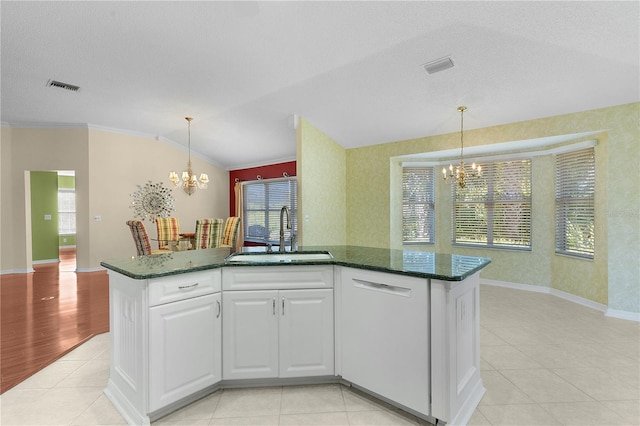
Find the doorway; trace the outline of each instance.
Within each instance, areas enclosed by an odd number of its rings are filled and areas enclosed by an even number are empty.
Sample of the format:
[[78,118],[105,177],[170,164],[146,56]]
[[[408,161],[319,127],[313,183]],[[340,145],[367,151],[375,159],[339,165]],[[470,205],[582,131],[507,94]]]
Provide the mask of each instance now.
[[75,272],[77,268],[76,261],[76,212],[75,171],[71,170],[57,172],[58,178],[58,253],[60,261],[60,271],[71,271]]
[[65,259],[61,266],[61,270],[76,272],[76,199],[75,170],[61,170],[59,171],[30,171],[30,188],[29,204],[31,251],[32,264],[58,263]]

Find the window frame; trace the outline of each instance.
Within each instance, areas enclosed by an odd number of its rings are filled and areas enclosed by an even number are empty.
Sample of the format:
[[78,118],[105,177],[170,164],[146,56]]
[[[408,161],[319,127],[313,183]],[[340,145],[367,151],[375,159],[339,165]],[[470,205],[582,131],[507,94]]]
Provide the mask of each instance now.
[[[270,201],[273,197],[282,196],[285,191],[278,193],[273,193],[273,188],[284,181],[294,185],[284,194],[289,198],[286,204],[289,209],[292,229],[286,229],[286,217],[283,218],[285,226],[285,245],[291,244],[291,237],[292,233],[298,234],[298,223],[297,214],[298,212],[297,177],[295,176],[280,178],[264,179],[242,182],[242,195],[243,199],[242,210],[242,221],[244,241],[253,243],[279,245],[279,216],[282,206],[274,207]],[[259,185],[265,185],[263,202],[261,209],[255,208],[251,208],[247,198],[247,194],[249,187]],[[249,228],[256,225],[261,226],[268,232],[268,235],[261,238],[256,235],[249,232]],[[251,212],[264,212],[264,225],[262,223],[254,223],[248,219],[251,216]],[[278,218],[275,220],[278,231],[276,236],[272,238],[272,226],[271,219],[274,212]]]
[[[532,188],[533,184],[532,167],[533,159],[529,157],[515,157],[482,163],[483,175],[479,178],[469,178],[466,189],[460,189],[455,182],[451,184],[452,205],[451,216],[452,226],[451,242],[453,246],[519,251],[533,251],[533,197]],[[525,215],[529,215],[527,219],[517,221],[521,225],[526,225],[528,232],[515,234],[528,237],[528,245],[496,243],[496,235],[501,228],[497,221],[500,216],[498,206],[519,205],[525,206]],[[457,219],[458,206],[473,206],[475,205],[482,206],[486,215],[486,242],[463,241],[457,230],[457,226],[461,221]],[[524,183],[528,186],[528,197],[526,194],[527,190],[521,191],[521,196],[513,196],[509,198],[496,198],[497,188],[504,186],[502,181],[498,180],[497,171],[502,163],[528,162],[528,176],[515,176],[519,178],[528,177],[528,181]],[[482,178],[486,185],[486,197],[480,197],[476,200],[457,200],[458,191],[470,191],[478,180]],[[473,225],[473,221],[469,220],[467,226]],[[504,219],[501,223],[508,223]]]

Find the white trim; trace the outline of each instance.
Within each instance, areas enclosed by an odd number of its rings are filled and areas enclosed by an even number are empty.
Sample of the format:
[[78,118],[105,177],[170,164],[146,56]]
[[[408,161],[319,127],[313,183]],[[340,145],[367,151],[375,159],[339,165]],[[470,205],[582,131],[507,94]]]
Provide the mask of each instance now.
[[241,164],[232,165],[227,168],[228,171],[233,171],[256,167],[269,166],[276,164],[297,161],[296,156],[289,156],[281,158],[262,161],[258,162]]
[[588,140],[572,144],[562,146],[551,149],[546,151],[547,154],[560,154],[590,148],[597,147],[597,140]]
[[607,310],[607,305],[602,304],[594,301],[571,294],[563,291],[551,288],[550,294],[554,295],[563,299],[600,311],[604,314]]
[[80,273],[91,272],[98,272],[102,271],[107,270],[107,269],[101,266],[100,267],[88,268],[78,268],[77,267],[76,272]]
[[[465,147],[464,151],[465,155],[465,160],[470,160],[474,158],[481,158],[494,155],[498,155],[502,153],[512,153],[521,157],[531,154],[542,155],[557,148],[561,149],[564,147],[552,147],[553,145],[564,144],[567,148],[583,142],[573,142],[579,139],[594,136],[600,133],[608,131],[605,129],[600,129],[600,130],[578,133],[536,138],[532,139],[497,143]],[[454,160],[460,156],[460,148],[445,149],[447,150],[434,151],[396,156],[392,158],[402,161],[405,160],[415,162],[444,162]]]
[[[25,129],[83,129],[99,131],[149,139],[156,140],[168,144],[185,152],[189,151],[187,147],[162,136],[141,132],[105,126],[97,125],[89,123],[49,123],[27,122],[19,122],[11,123],[3,122],[1,124],[10,128]],[[225,170],[225,167],[215,160],[192,149],[190,154],[214,166]]]
[[609,317],[638,322],[640,322],[640,313],[637,313],[626,311],[610,309],[608,308],[605,313],[605,316]]
[[0,271],[0,275],[19,274],[35,273],[34,272],[36,271],[32,268],[30,269],[17,269]]
[[47,259],[32,261],[32,264],[36,265],[41,264],[56,263],[60,263],[60,259],[59,258],[56,258],[52,259]]
[[[597,140],[588,140],[552,148],[533,151],[513,152],[501,154],[498,152],[485,156],[478,155],[474,156],[465,155],[464,160],[467,165],[473,162],[484,162],[507,161],[529,159],[539,156],[548,155],[554,155],[590,148],[597,146]],[[414,160],[400,163],[404,167],[435,166],[447,165],[453,162],[459,161],[459,157],[440,160],[435,160],[431,159],[427,161]],[[440,152],[433,152],[437,154]]]
[[525,284],[508,282],[504,281],[486,279],[481,277],[480,284],[484,284],[498,287],[502,287],[520,290],[534,292],[550,294],[550,288],[542,286]]
[[611,309],[606,305],[584,298],[557,289],[541,286],[508,282],[481,278],[480,284],[495,286],[527,291],[549,294],[586,307],[600,311],[606,316],[631,321],[640,322],[640,313],[636,313],[628,311],[624,311]]

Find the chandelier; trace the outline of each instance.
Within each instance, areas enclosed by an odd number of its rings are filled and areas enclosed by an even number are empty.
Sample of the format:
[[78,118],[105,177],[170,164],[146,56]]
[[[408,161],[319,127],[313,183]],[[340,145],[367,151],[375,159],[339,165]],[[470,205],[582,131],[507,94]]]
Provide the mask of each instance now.
[[465,169],[464,157],[463,128],[463,117],[464,111],[468,108],[465,106],[460,106],[456,109],[460,112],[461,118],[460,136],[461,148],[460,161],[457,166],[449,165],[449,170],[443,167],[443,179],[447,182],[457,183],[460,188],[464,189],[466,185],[468,176],[469,177],[477,178],[481,176],[481,166],[474,163],[473,162],[470,169]]
[[182,178],[180,179],[175,171],[171,171],[169,174],[169,180],[173,183],[174,187],[182,186],[183,190],[189,195],[193,194],[198,189],[206,189],[209,181],[208,175],[205,173],[200,174],[199,178],[193,173],[192,168],[190,148],[190,126],[193,119],[192,117],[185,117],[188,123],[188,147],[189,157],[187,166],[187,170],[182,172]]

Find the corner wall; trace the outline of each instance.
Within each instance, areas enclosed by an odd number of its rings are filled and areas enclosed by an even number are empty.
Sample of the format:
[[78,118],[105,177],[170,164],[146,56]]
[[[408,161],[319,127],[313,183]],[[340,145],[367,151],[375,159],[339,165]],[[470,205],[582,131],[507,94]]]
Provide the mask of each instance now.
[[[20,273],[31,272],[31,227],[26,213],[28,205],[25,195],[25,171],[38,170],[76,170],[77,267],[79,272],[98,270],[100,260],[136,255],[136,251],[125,221],[133,217],[130,194],[149,180],[170,185],[167,177],[170,170],[180,171],[186,168],[188,153],[166,143],[149,138],[84,128],[67,129],[23,128],[2,127],[1,150],[2,160],[1,226],[0,231],[2,248],[0,263],[2,273]],[[228,172],[192,156],[194,171],[208,173],[210,178],[209,188],[189,196],[179,189],[173,189],[176,211],[172,215],[180,218],[181,228],[186,232],[193,231],[197,217],[224,217],[228,212],[229,201],[228,188]],[[155,237],[155,224],[144,221],[151,238]],[[100,216],[101,221],[95,221],[94,216]]]
[[305,119],[300,119],[297,131],[297,168],[299,199],[299,210],[300,244],[309,246],[314,245],[342,245],[347,243],[346,222],[346,154],[343,148]]

